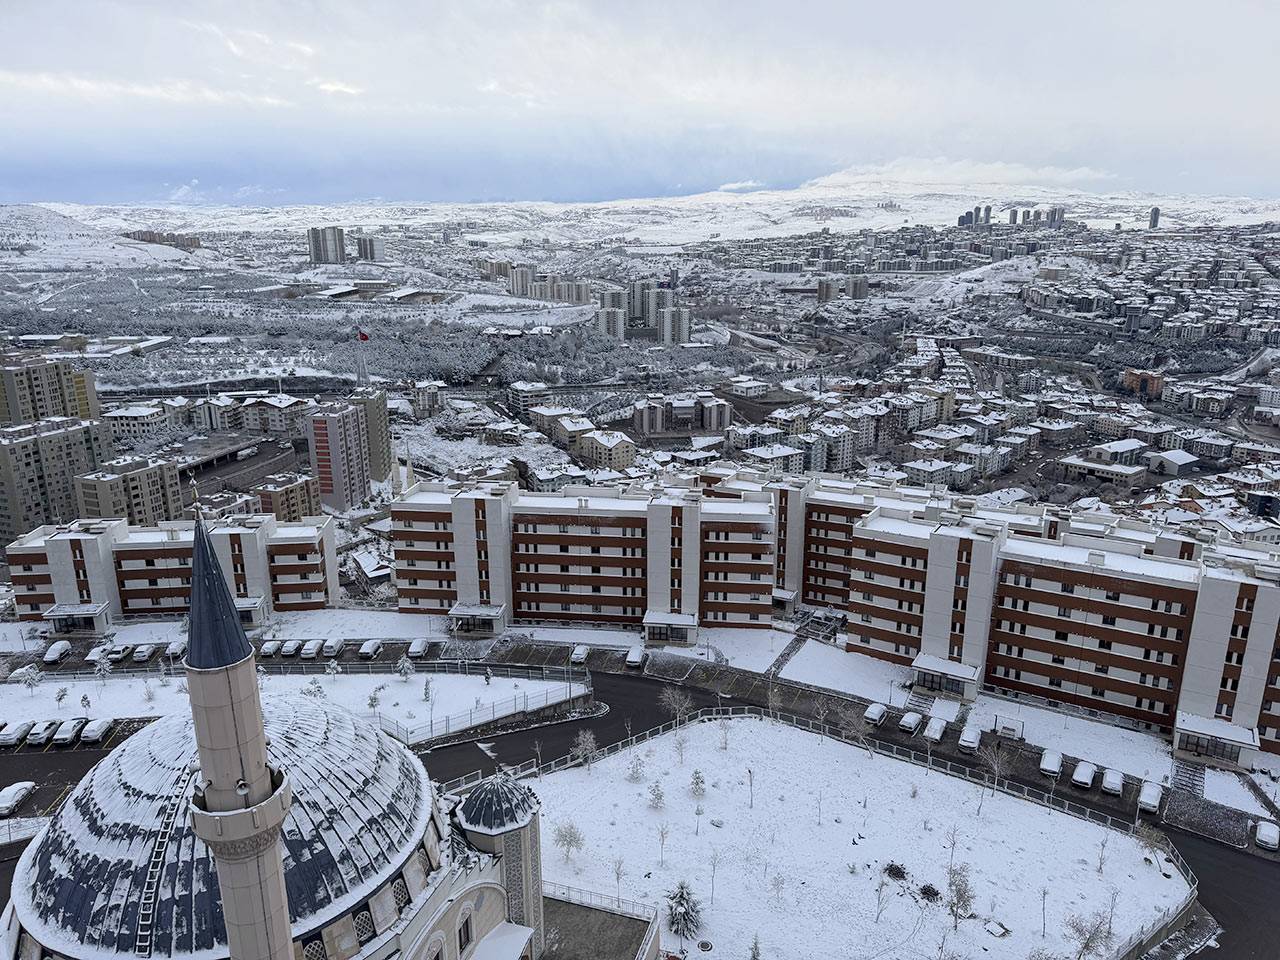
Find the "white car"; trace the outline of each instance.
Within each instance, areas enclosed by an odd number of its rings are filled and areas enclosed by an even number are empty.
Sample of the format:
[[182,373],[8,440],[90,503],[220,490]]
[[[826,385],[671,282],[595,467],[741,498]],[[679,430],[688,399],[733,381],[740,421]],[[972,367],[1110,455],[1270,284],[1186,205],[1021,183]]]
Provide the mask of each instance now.
[[1121,772],[1113,768],[1109,768],[1103,771],[1101,785],[1101,792],[1117,796],[1122,795],[1124,786],[1124,776]]
[[585,664],[590,651],[589,645],[579,644],[572,649],[569,662],[574,665],[578,665]]
[[376,659],[380,656],[383,649],[383,644],[382,640],[372,639],[364,642],[359,649],[359,658],[372,660]]
[[898,723],[899,730],[909,734],[914,734],[920,727],[923,721],[923,717],[919,712],[911,711],[902,716]]
[[407,655],[411,658],[420,658],[426,656],[430,641],[424,638],[420,638],[412,641],[408,648]]
[[1063,763],[1063,758],[1061,753],[1057,751],[1045,750],[1042,755],[1039,767],[1042,774],[1056,779],[1061,775]]
[[872,703],[864,710],[863,719],[868,725],[878,727],[883,723],[887,716],[887,708],[883,703]]
[[96,663],[105,657],[109,650],[109,645],[105,644],[99,644],[91,648],[84,658],[86,662],[92,663]]
[[26,736],[26,744],[32,746],[44,745],[49,743],[60,724],[55,720],[43,720],[35,722]]
[[1086,761],[1080,761],[1076,766],[1072,774],[1071,781],[1074,786],[1084,789],[1088,789],[1092,788],[1097,772],[1097,768],[1093,763]]
[[27,781],[21,781],[11,784],[0,791],[0,817],[7,817],[13,814],[21,805],[35,790],[35,782]]
[[81,743],[99,743],[103,741],[114,725],[114,719],[96,719],[87,723],[82,730],[79,737]]
[[647,657],[647,654],[642,644],[637,644],[629,648],[626,658],[625,663],[627,667],[637,669],[642,667]]
[[269,640],[262,643],[259,652],[259,656],[265,658],[272,658],[280,653],[282,644],[277,640]]
[[83,729],[89,722],[88,718],[82,717],[65,720],[58,725],[52,739],[53,744],[61,746],[73,744],[78,738]]
[[1273,851],[1280,849],[1280,829],[1275,822],[1267,820],[1259,820],[1255,828],[1255,842],[1261,848]]
[[22,721],[14,723],[10,723],[0,730],[0,746],[15,746],[24,740],[34,725],[34,721]]
[[928,722],[923,733],[924,739],[934,744],[940,743],[947,727],[946,721],[941,718],[933,717]]
[[346,644],[345,640],[339,639],[331,639],[323,642],[323,654],[326,658],[335,659],[339,658],[345,649]]
[[976,753],[980,746],[982,732],[980,728],[973,726],[965,726],[958,739],[958,745],[960,750],[967,753]]
[[1163,796],[1163,787],[1159,784],[1147,781],[1142,786],[1139,793],[1138,806],[1144,812],[1154,814],[1158,812]]
[[105,654],[109,662],[118,663],[129,657],[133,651],[133,647],[131,644],[122,643],[112,645]]
[[184,657],[187,651],[188,645],[188,640],[184,638],[180,638],[172,641],[168,644],[165,651],[165,655],[172,659],[176,659]]
[[280,648],[280,657],[291,657],[299,655],[304,645],[303,641],[295,640],[290,640],[283,642]]
[[43,662],[48,665],[53,665],[59,663],[67,657],[71,651],[71,645],[69,641],[65,640],[57,640],[48,647],[43,656]]
[[156,649],[156,644],[145,643],[137,646],[134,650],[131,658],[134,663],[146,663],[154,656]]

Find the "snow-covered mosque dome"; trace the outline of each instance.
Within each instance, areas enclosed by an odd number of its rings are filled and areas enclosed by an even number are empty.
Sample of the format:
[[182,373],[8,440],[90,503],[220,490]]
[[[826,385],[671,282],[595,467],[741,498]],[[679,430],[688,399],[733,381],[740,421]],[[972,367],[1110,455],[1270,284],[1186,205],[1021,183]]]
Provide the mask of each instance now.
[[[22,854],[13,882],[12,902],[23,933],[47,952],[73,958],[96,957],[115,952],[144,955],[226,957],[227,940],[214,857],[205,842],[194,833],[188,813],[198,758],[191,716],[162,718],[125,741],[85,776],[50,823]],[[263,706],[270,762],[287,772],[294,796],[280,833],[292,936],[308,958],[307,942],[330,938],[338,927],[363,944],[425,886],[427,877],[439,865],[447,828],[419,758],[369,722],[315,697],[267,698]]]

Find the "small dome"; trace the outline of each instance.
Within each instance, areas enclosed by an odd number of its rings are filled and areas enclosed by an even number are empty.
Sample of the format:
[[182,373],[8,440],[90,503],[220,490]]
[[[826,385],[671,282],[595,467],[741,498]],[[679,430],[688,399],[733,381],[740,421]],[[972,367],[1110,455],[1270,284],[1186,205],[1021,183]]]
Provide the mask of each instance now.
[[494,835],[525,826],[531,821],[539,807],[539,801],[534,791],[504,772],[498,772],[484,780],[466,796],[457,811],[458,820],[465,829],[480,833]]
[[[209,951],[226,956],[226,934],[215,864],[208,846],[192,830],[188,810],[198,757],[190,715],[176,715],[156,721],[121,744],[77,785],[59,812],[22,855],[15,874],[12,897],[22,927],[49,951],[75,957],[134,951],[140,925],[140,902],[152,896],[157,907],[150,925],[155,956]],[[302,697],[265,697],[263,705],[269,760],[287,772],[294,798],[281,830],[288,907],[295,939],[327,923],[392,878],[422,841],[433,806],[432,787],[418,758],[371,723],[326,701]]]

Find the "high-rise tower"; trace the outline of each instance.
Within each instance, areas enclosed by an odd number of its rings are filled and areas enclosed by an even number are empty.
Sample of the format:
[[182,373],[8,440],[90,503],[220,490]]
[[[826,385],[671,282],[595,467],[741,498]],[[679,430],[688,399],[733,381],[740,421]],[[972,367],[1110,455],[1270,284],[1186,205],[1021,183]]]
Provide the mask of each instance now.
[[193,829],[207,844],[214,855],[231,960],[292,960],[294,955],[279,832],[293,798],[290,783],[284,772],[270,765],[253,653],[202,520],[196,520],[193,542],[189,639],[186,672],[200,766],[190,810]]

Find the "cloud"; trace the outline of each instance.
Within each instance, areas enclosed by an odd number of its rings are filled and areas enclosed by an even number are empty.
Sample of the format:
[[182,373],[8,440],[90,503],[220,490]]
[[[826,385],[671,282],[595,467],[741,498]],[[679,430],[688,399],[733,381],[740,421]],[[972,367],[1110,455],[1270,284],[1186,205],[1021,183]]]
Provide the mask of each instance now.
[[9,86],[34,92],[101,100],[136,98],[182,103],[225,104],[270,107],[286,107],[294,105],[285,99],[269,95],[217,88],[181,79],[169,79],[151,83],[143,83],[91,77],[70,73],[40,72],[21,72],[0,70],[0,86]]
[[1065,167],[1049,165],[1039,166],[999,161],[986,162],[963,159],[902,157],[884,164],[874,165],[856,165],[811,181],[805,186],[839,186],[875,180],[888,180],[901,183],[962,186],[974,184],[987,184],[1065,187],[1114,180],[1117,174],[1087,166]]
[[753,179],[747,179],[745,180],[735,181],[722,184],[716,188],[717,191],[726,192],[744,192],[756,190],[763,188],[765,184],[759,180]]
[[319,78],[312,78],[307,84],[324,93],[354,96],[359,96],[365,92],[363,88],[355,87],[336,80],[330,80]]
[[167,199],[172,202],[191,203],[201,203],[205,201],[205,195],[198,189],[199,183],[198,178],[193,178],[170,191]]

